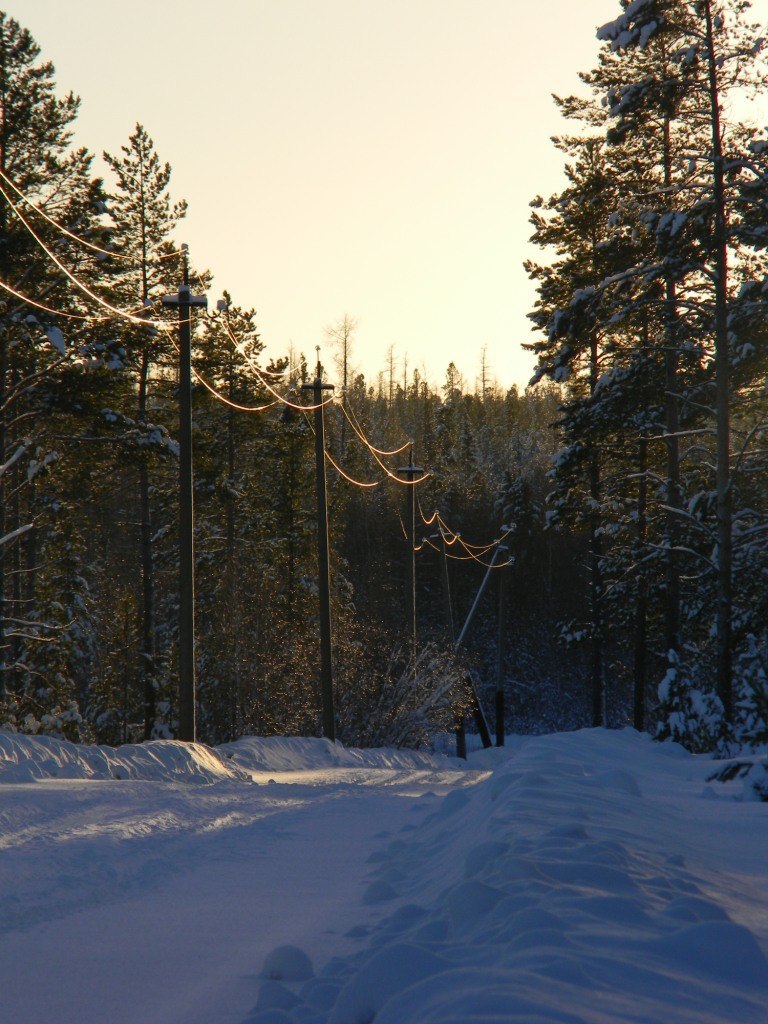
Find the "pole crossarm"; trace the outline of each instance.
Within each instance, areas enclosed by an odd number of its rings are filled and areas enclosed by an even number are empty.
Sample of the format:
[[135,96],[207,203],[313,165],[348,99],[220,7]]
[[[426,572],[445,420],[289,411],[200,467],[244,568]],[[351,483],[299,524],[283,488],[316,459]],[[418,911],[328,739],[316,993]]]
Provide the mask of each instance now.
[[161,302],[164,307],[178,307],[180,312],[183,307],[190,308],[200,307],[207,308],[208,303],[207,296],[203,295],[196,295],[192,294],[188,285],[180,285],[177,295],[167,295],[163,296]]

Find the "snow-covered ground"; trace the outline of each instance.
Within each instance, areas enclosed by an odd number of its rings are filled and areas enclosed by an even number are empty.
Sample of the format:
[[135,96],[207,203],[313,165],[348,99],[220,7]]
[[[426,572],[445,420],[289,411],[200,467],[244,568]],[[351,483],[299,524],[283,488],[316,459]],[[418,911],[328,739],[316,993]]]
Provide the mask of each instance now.
[[167,742],[110,751],[0,733],[0,1022],[11,1024],[368,1024],[726,1024],[766,1024],[768,1014],[768,804],[738,799],[744,783],[706,782],[715,765],[669,744],[659,745],[636,733],[593,731],[511,740],[505,749],[475,753],[468,764],[409,752],[347,750],[320,740],[244,740],[213,750]]

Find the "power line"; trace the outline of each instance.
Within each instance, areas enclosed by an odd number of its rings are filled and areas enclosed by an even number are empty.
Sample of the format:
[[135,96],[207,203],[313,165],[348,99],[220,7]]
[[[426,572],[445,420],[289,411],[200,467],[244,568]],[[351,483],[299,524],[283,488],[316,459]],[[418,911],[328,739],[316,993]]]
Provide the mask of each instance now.
[[[115,319],[115,315],[81,314],[76,314],[49,306],[15,289],[6,282],[0,280],[0,288],[21,301],[25,304],[57,317],[85,322],[90,321],[97,323],[107,322]],[[152,322],[143,320],[143,324],[157,326]],[[147,307],[138,307],[138,311]]]
[[258,406],[248,406],[237,403],[229,399],[220,392],[203,377],[193,365],[192,372],[196,380],[210,393],[218,400],[225,405],[237,411],[248,413],[260,413],[274,407],[279,404],[277,400]]
[[[333,458],[327,448],[324,448],[325,457],[341,476],[351,484],[360,488],[369,489],[379,486],[385,481],[379,480],[371,482],[365,482],[357,480],[343,470]],[[315,427],[306,412],[303,412],[304,419],[312,433],[315,437]],[[309,407],[301,407],[306,410]]]
[[368,450],[379,465],[388,477],[402,486],[410,487],[414,487],[431,477],[432,473],[426,472],[421,476],[415,479],[409,480],[402,479],[394,473],[384,464],[374,448],[348,415],[343,405],[340,406],[349,423],[356,435]]
[[0,288],[25,304],[44,312],[60,317],[70,319],[82,321],[94,320],[98,322],[113,319],[113,317],[102,316],[91,314],[77,314],[71,313],[48,306],[18,291],[4,281],[0,280]]
[[[101,322],[117,317],[135,325],[162,330],[172,337],[173,327],[160,321],[151,321],[118,308],[93,291],[63,264],[37,233],[0,183],[0,192],[20,222],[53,264],[85,295],[109,312],[112,316],[100,316],[92,314],[74,314],[45,305],[18,291],[0,280],[0,288],[31,307],[53,315],[75,320]],[[200,372],[193,368],[195,379],[218,400],[237,411],[253,413],[266,411],[279,403],[307,414],[336,400],[334,395],[316,405],[307,406],[292,402],[273,387],[236,337],[225,318],[225,329],[237,352],[245,359],[260,382],[274,397],[275,401],[259,406],[246,406],[228,399],[204,378]],[[486,567],[499,568],[512,563],[512,559],[502,565],[493,563],[489,566],[480,557],[497,547],[513,530],[507,530],[499,539],[484,545],[472,544],[466,541],[448,525],[437,510],[428,518],[424,514],[419,501],[419,513],[424,524],[430,526],[437,520],[443,540],[449,547],[458,542],[467,553],[465,557],[446,553],[448,558],[465,561],[473,560]],[[342,413],[357,437],[389,478],[403,486],[415,487],[431,476],[427,471],[415,479],[404,480],[391,471],[380,458],[400,454],[408,445],[408,441],[394,450],[379,449],[366,437],[351,404],[348,412],[343,399],[339,403]],[[128,256],[98,246],[70,231],[30,200],[0,169],[0,178],[36,213],[68,237],[94,251],[130,261]],[[353,478],[337,464],[325,447],[324,455],[344,479],[355,486],[368,489],[379,486],[383,481],[362,482]],[[171,258],[186,250],[182,248],[162,255],[160,259]],[[267,371],[271,376],[285,376],[289,371]],[[439,550],[426,538],[425,542],[435,550]],[[191,324],[191,317],[182,322]]]
[[294,403],[278,392],[264,377],[250,355],[244,351],[242,343],[238,341],[229,324],[224,320],[225,328],[236,350],[248,363],[252,370],[265,388],[281,403],[290,408],[300,411],[313,411],[317,408],[327,406],[335,400],[333,395],[321,402],[319,406]]
[[[35,212],[59,231],[79,244],[101,254],[130,262],[136,262],[134,258],[123,253],[103,248],[75,233],[70,230],[48,214],[39,206],[29,199],[0,168],[0,177],[7,185],[11,187],[21,200]],[[171,258],[180,254],[183,250],[179,249],[159,256],[158,259],[162,260]]]
[[151,326],[167,331],[173,330],[170,326],[156,321],[150,323],[144,318],[134,316],[112,305],[93,291],[79,280],[54,254],[31,226],[18,207],[8,195],[0,183],[0,192],[28,232],[35,240],[48,257],[77,288],[103,308],[115,315],[127,321],[144,327]]
[[419,513],[421,518],[424,525],[429,526],[434,523],[438,516],[438,512],[436,510],[429,519],[425,517],[421,506],[420,498],[418,502]]
[[[499,569],[504,568],[510,565],[514,562],[514,557],[510,557],[505,563],[487,563],[477,556],[471,553],[464,556],[451,554],[446,551],[445,556],[450,559],[460,561],[467,561],[471,560],[487,569]],[[437,552],[443,555],[443,552],[428,538],[424,538],[423,542]]]
[[449,547],[457,543],[466,551],[468,556],[486,554],[501,544],[510,534],[514,532],[514,528],[507,529],[499,538],[485,544],[473,544],[464,540],[462,536],[448,525],[438,510],[434,511],[430,517],[426,517],[419,501],[419,514],[425,526],[430,526],[437,521],[442,539]]
[[371,489],[379,486],[385,481],[379,480],[371,482],[364,482],[354,479],[339,466],[330,454],[327,449],[324,449],[326,458],[338,473],[351,484],[360,488]]
[[[369,440],[364,441],[371,451],[383,457],[391,457],[402,453],[408,446],[411,442],[407,439],[400,447],[393,450],[383,450],[373,446]],[[362,428],[359,424],[359,420],[351,404],[347,401],[346,405],[358,426],[362,433]],[[341,404],[342,412],[345,408],[343,401]]]
[[482,554],[503,542],[510,534],[514,532],[513,528],[506,530],[500,537],[493,541],[483,544],[473,544],[464,540],[462,536],[451,529],[439,513],[437,513],[438,522],[444,529],[458,540],[462,547],[473,550]]

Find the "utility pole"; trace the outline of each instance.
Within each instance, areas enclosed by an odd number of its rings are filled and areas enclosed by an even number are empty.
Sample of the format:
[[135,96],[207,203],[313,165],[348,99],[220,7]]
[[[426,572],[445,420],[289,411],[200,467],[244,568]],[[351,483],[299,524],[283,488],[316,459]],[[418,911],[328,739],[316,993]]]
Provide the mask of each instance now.
[[438,534],[433,536],[432,539],[439,539],[441,543],[441,571],[443,596],[446,624],[450,639],[451,645],[455,645],[455,632],[450,587],[450,582],[448,568],[447,550],[443,531],[440,529]]
[[416,499],[414,478],[423,475],[424,471],[422,467],[414,465],[413,454],[413,445],[411,442],[409,456],[409,465],[398,468],[397,472],[405,476],[411,485],[407,489],[406,504],[407,538],[409,545],[408,576],[406,600],[406,606],[408,614],[407,628],[411,636],[412,659],[415,665],[417,646],[416,611],[416,562],[415,557]]
[[333,391],[333,385],[322,383],[322,368],[319,357],[319,346],[316,346],[318,355],[315,380],[301,385],[302,391],[311,391],[313,395],[314,415],[318,542],[318,585],[320,609],[321,686],[322,704],[322,728],[324,737],[335,742],[335,721],[333,687],[329,557],[327,497],[325,457],[323,391]]
[[[449,579],[447,548],[443,531],[441,526],[438,534],[432,536],[431,540],[439,540],[441,544],[441,571],[443,596],[446,625],[451,645],[455,646],[455,631]],[[463,717],[457,715],[455,727],[456,757],[467,760],[466,736]]]
[[179,740],[196,742],[196,700],[194,634],[194,556],[193,511],[192,416],[191,358],[191,314],[193,308],[207,308],[206,295],[192,295],[189,287],[188,247],[183,245],[183,282],[179,287],[177,295],[163,296],[162,306],[178,308],[179,320],[179,658]]
[[[489,580],[491,573],[500,555],[506,555],[508,550],[505,545],[497,545],[485,575],[463,627],[454,645],[457,651],[463,642]],[[488,748],[492,745],[489,728],[471,675],[468,671],[465,678],[472,702],[473,714],[484,748]]]
[[503,544],[499,544],[494,551],[491,561],[487,566],[484,578],[478,591],[466,620],[458,638],[455,642],[456,650],[461,646],[477,609],[478,605],[487,585],[492,571],[495,567],[498,559],[500,555],[506,555],[508,551],[507,547]]

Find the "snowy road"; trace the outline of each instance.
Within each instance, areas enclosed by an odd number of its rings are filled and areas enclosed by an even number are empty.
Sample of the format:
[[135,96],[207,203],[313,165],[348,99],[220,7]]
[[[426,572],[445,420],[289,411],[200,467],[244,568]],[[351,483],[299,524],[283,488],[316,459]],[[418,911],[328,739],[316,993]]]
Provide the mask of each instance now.
[[[318,740],[244,740],[216,751],[170,743],[107,751],[0,734],[0,1023],[9,1024],[378,1024],[765,1024],[768,1019],[768,805],[750,800],[747,782],[708,783],[714,762],[628,730],[511,738],[507,748],[474,754],[469,767],[415,753],[347,751]],[[302,976],[290,972],[290,958],[277,957],[278,970],[262,973],[266,958],[283,945],[299,948],[308,968]]]
[[236,1024],[255,1006],[260,983],[258,975],[268,951],[285,942],[301,946],[317,963],[353,945],[342,933],[364,920],[376,921],[382,910],[363,902],[368,855],[403,825],[418,824],[443,793],[473,782],[485,773],[341,767],[280,773],[254,772],[258,786],[226,781],[207,787],[158,782],[55,780],[3,787],[0,793],[0,1021],[16,1024],[135,1024]]

